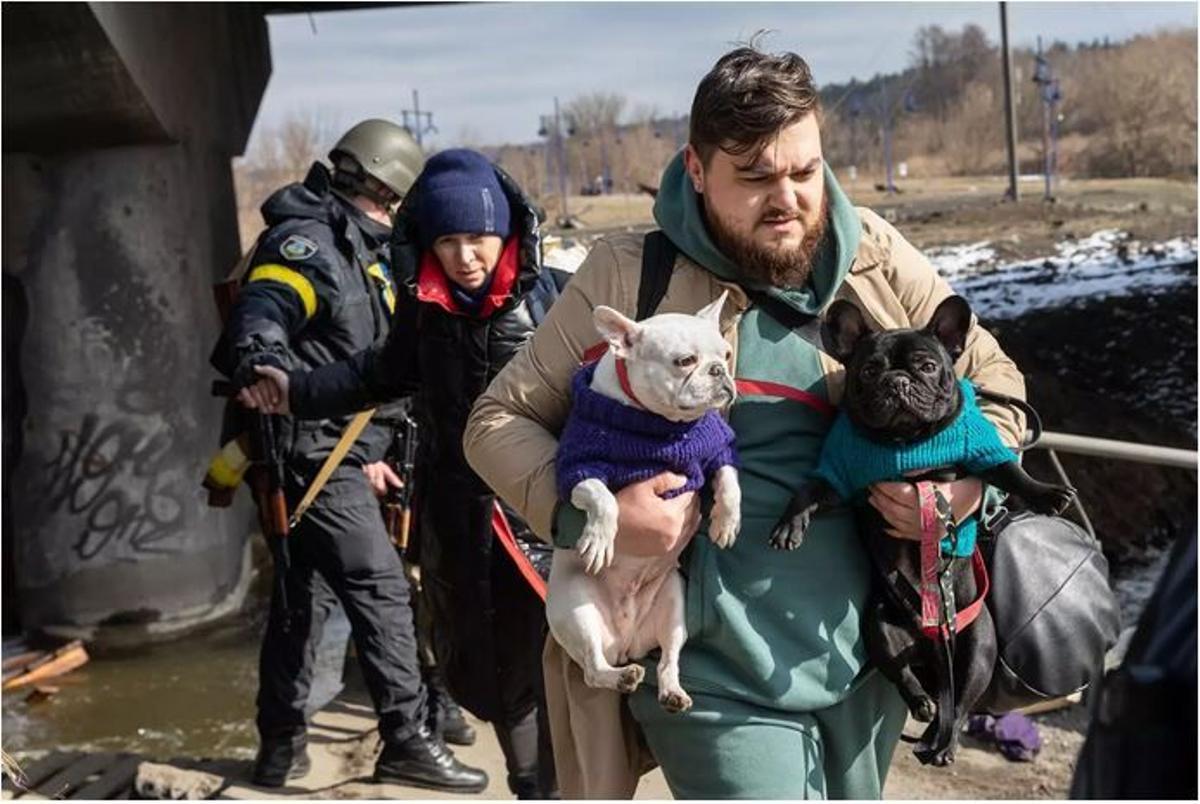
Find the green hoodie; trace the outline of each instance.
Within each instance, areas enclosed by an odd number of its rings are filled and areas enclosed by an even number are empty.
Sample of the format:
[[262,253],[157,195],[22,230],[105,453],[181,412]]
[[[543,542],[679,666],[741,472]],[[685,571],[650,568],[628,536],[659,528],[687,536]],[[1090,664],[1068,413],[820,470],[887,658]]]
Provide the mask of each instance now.
[[[813,711],[834,704],[847,695],[866,660],[859,629],[869,589],[869,568],[849,511],[817,518],[800,548],[790,553],[769,548],[769,534],[796,488],[811,477],[831,419],[802,402],[774,396],[741,394],[729,413],[741,461],[742,529],[736,544],[728,550],[718,549],[706,537],[706,526],[697,536],[686,559],[688,640],[681,656],[681,680],[684,687],[789,711]],[[824,376],[815,347],[755,306],[745,312],[738,325],[737,379],[780,383],[827,399]],[[792,306],[812,314],[827,306],[848,272],[862,233],[858,214],[826,166],[825,179],[831,234],[818,254],[809,287],[787,289],[761,288]],[[714,245],[705,226],[699,198],[688,179],[679,154],[666,169],[654,210],[657,224],[685,255],[724,280],[739,281],[738,270]]]
[[[685,555],[687,640],[681,656],[681,682],[686,688],[772,708],[801,712],[823,709],[845,698],[867,660],[859,629],[870,585],[869,567],[849,511],[835,512],[813,521],[802,547],[790,552],[772,550],[768,544],[770,532],[797,487],[812,477],[831,418],[803,403],[780,397],[741,393],[730,411],[729,421],[737,436],[742,494],[742,530],[734,546],[724,551],[710,544],[706,521]],[[743,315],[738,326],[737,379],[775,382],[827,398],[824,376],[815,347],[754,306]],[[809,288],[757,288],[805,312],[816,313],[827,305],[846,276],[862,235],[859,215],[826,166],[825,175],[831,234],[817,256]],[[664,173],[653,212],[660,227],[685,255],[723,280],[740,281],[737,267],[712,244],[699,201],[678,154]],[[569,504],[558,507],[554,543],[568,549],[577,541],[584,522],[583,514]]]

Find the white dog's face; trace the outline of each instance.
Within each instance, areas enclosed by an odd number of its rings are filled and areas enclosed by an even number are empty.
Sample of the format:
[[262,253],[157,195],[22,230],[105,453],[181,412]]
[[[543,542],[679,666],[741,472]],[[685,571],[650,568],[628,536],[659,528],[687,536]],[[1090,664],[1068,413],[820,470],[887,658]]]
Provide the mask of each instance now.
[[625,360],[631,389],[647,409],[673,421],[689,421],[698,419],[708,411],[732,403],[737,393],[729,367],[731,349],[719,331],[719,315],[729,293],[725,292],[721,297],[694,315],[670,313],[657,315],[637,323],[606,306],[596,306],[593,320],[615,356]]

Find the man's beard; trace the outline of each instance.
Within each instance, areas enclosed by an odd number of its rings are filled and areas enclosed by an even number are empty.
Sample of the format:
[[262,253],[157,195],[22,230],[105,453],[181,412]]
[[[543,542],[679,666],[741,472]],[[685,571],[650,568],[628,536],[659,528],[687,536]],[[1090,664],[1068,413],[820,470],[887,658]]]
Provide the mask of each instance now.
[[765,246],[744,235],[736,232],[709,208],[705,209],[709,229],[719,250],[738,267],[741,276],[757,283],[782,288],[795,288],[804,286],[810,277],[815,256],[827,231],[828,211],[827,199],[822,199],[822,206],[813,226],[807,229],[799,245],[786,248]]

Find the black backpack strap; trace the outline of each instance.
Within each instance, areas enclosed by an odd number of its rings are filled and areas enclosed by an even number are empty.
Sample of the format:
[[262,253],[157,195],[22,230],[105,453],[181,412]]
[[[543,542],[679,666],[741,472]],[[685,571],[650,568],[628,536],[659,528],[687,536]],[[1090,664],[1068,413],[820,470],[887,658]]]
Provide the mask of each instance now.
[[[638,293],[636,320],[643,320],[653,315],[666,293],[672,274],[678,250],[672,241],[660,229],[646,233],[643,241],[641,275]],[[822,349],[821,326],[821,317],[803,313],[765,294],[742,286],[751,301],[816,348]]]
[[641,271],[635,320],[643,320],[653,315],[667,292],[674,266],[677,250],[672,241],[659,229],[646,233],[643,242]]

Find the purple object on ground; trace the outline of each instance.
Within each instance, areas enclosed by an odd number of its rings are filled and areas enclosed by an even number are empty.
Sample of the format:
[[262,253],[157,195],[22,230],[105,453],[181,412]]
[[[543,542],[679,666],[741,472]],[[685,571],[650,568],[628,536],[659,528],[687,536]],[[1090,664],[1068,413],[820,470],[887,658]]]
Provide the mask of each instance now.
[[1028,716],[1015,712],[1006,714],[995,721],[994,736],[1001,753],[1008,759],[1014,761],[1032,761],[1042,747],[1042,741],[1035,723]]
[[984,714],[971,715],[968,720],[966,733],[982,740],[993,740],[1002,754],[1011,761],[1032,761],[1040,750],[1042,741],[1035,723],[1029,717],[1013,711],[998,718]]

